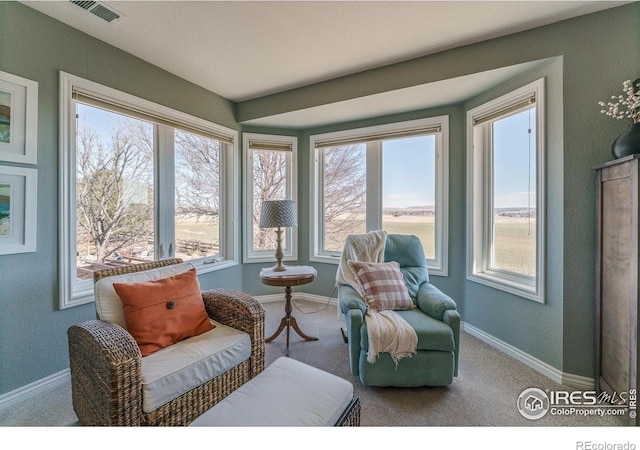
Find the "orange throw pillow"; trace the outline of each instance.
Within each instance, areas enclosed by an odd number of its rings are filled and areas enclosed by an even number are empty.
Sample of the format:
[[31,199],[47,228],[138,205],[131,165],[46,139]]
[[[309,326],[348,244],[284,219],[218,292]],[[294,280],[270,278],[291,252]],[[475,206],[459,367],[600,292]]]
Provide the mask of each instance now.
[[126,325],[129,332],[137,342],[143,357],[182,340],[212,330],[215,326],[210,322],[206,312],[199,285],[195,268],[184,273],[153,281],[134,283],[114,283],[113,287],[122,301]]

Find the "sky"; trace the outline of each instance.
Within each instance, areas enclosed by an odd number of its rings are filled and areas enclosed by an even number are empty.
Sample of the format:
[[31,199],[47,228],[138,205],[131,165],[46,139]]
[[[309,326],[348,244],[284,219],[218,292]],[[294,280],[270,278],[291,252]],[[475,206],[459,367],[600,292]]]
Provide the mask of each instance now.
[[[518,113],[495,122],[494,129],[494,163],[495,167],[494,198],[494,207],[499,208],[536,206],[535,137],[535,108],[529,116],[529,110]],[[435,136],[418,137],[393,140],[385,142],[383,148],[383,207],[387,208],[391,207],[402,208],[414,206],[431,206],[435,204],[435,184],[432,177],[435,173]],[[531,146],[529,148],[529,125],[532,129]],[[531,150],[531,167],[527,162],[529,158],[529,150]]]
[[383,208],[402,208],[416,206],[435,206],[435,181],[432,177],[435,173],[435,137],[432,135],[392,140],[383,143]]
[[[494,165],[495,169],[494,186],[494,204],[495,208],[514,207],[536,207],[536,177],[535,164],[536,160],[535,121],[535,108],[530,109],[494,122]],[[531,126],[532,133],[530,141],[528,131]],[[526,163],[531,159],[531,164]]]

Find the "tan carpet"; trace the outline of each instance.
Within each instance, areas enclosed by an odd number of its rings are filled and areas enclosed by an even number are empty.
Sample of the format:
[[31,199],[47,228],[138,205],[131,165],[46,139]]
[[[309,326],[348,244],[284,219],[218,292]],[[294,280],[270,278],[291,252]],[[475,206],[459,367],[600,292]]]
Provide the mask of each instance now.
[[[458,427],[497,426],[503,427],[556,426],[623,426],[626,422],[618,417],[553,416],[549,413],[541,419],[533,421],[525,418],[517,411],[517,398],[523,390],[532,387],[552,390],[571,389],[554,382],[534,370],[466,333],[461,333],[461,350],[458,376],[450,387],[398,388],[380,388],[363,386],[358,379],[350,374],[347,345],[343,342],[340,329],[345,323],[337,319],[336,306],[330,305],[319,311],[323,306],[316,303],[297,301],[293,312],[303,332],[314,337],[319,337],[319,341],[305,341],[292,330],[289,356],[335,374],[353,382],[354,388],[362,403],[361,426],[454,426]],[[279,303],[269,303],[264,305],[268,312],[266,328],[267,337],[275,330],[283,313],[283,305]],[[286,340],[284,333],[267,346],[267,363],[285,354]]]
[[[551,427],[620,426],[626,424],[622,419],[613,417],[547,416],[534,422],[521,416],[516,407],[517,398],[524,389],[531,387],[554,390],[564,388],[532,369],[500,352],[466,333],[462,333],[460,368],[459,375],[449,387],[400,388],[376,388],[364,386],[349,372],[347,345],[343,342],[340,329],[345,324],[338,320],[335,306],[295,300],[294,314],[303,332],[312,336],[319,337],[319,341],[305,341],[291,330],[290,357],[323,369],[351,381],[362,405],[361,426],[380,427],[400,426],[491,427]],[[77,425],[77,419],[72,409],[69,382],[36,397],[20,402],[0,411],[0,426],[33,426],[52,427]],[[284,312],[283,302],[265,303],[267,314],[266,335],[270,336],[276,329]],[[284,355],[286,338],[284,333],[265,347],[267,364]]]

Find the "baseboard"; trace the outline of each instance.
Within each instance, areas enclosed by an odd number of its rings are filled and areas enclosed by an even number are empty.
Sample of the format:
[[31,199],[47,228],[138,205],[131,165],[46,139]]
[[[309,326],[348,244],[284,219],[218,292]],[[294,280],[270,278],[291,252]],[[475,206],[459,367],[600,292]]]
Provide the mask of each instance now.
[[581,390],[593,390],[595,385],[595,379],[563,372],[511,345],[467,323],[462,322],[461,327],[464,331],[526,365],[552,380],[560,384]]
[[562,374],[563,378],[563,385],[569,386],[577,389],[585,391],[590,390],[595,390],[595,380],[592,378],[582,376],[563,372]]
[[13,405],[17,403],[28,399],[60,385],[70,381],[70,372],[68,368],[64,370],[29,384],[6,394],[0,395],[0,410]]
[[[337,305],[337,299],[332,297],[331,298],[324,296],[317,295],[300,292],[294,292],[292,295],[292,301],[299,300],[309,301],[314,303],[327,304]],[[271,295],[253,296],[259,303],[284,302],[284,294],[269,294]]]
[[282,302],[284,301],[284,298],[282,294],[273,294],[271,295],[253,296],[259,303],[263,303]]

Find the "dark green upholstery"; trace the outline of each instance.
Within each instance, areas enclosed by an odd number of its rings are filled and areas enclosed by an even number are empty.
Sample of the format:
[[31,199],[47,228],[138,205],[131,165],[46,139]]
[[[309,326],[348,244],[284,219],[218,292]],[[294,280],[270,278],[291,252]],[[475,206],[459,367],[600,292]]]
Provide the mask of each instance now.
[[438,386],[451,384],[458,371],[460,317],[453,300],[430,283],[423,249],[418,237],[410,235],[388,234],[385,246],[384,261],[398,261],[410,294],[417,308],[398,312],[416,331],[418,338],[417,354],[409,358],[402,358],[397,367],[388,353],[381,353],[374,364],[367,363],[368,338],[365,318],[367,307],[363,299],[351,286],[341,285],[338,291],[338,300],[340,309],[346,319],[351,373],[359,377],[364,385],[409,387],[424,386]]

